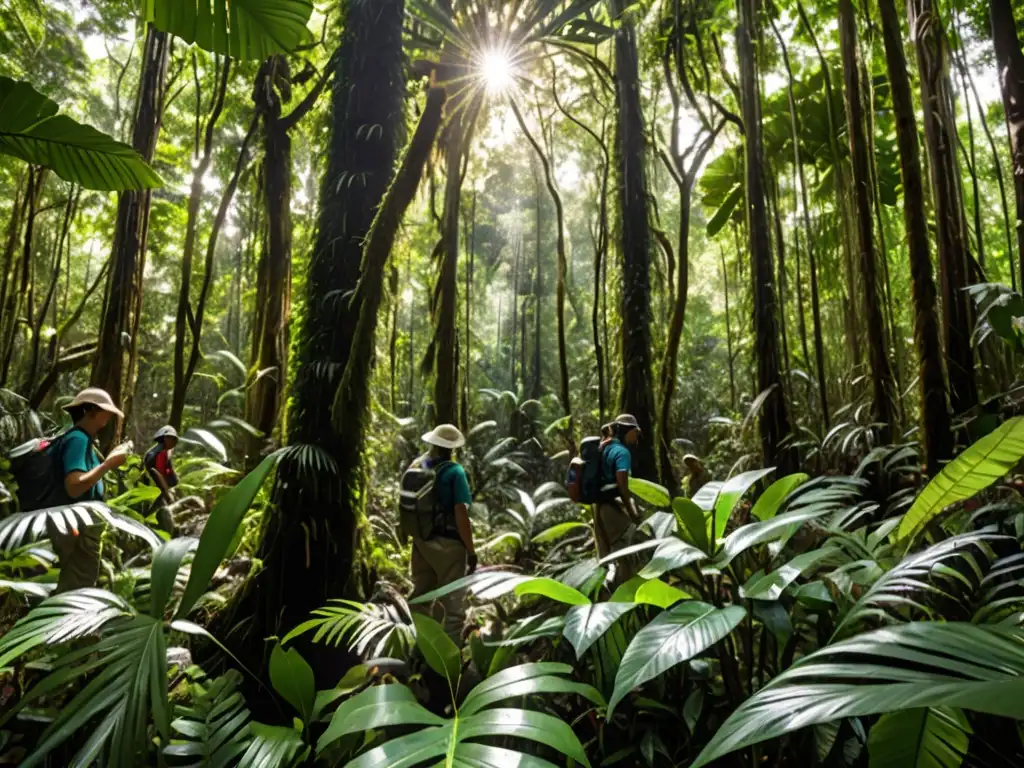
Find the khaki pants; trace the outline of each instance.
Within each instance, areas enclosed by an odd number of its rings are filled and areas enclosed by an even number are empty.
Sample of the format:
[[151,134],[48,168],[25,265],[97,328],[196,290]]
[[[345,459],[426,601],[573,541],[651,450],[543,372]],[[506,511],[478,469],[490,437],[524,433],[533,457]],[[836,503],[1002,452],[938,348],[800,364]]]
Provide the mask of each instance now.
[[46,527],[48,536],[58,557],[59,575],[55,594],[95,586],[97,582],[100,570],[102,536],[106,526],[101,524],[83,526],[76,534],[70,531],[61,533],[51,518],[47,516]]
[[[637,528],[618,500],[597,504],[594,511],[595,525],[595,534],[599,557],[602,558],[631,544]],[[616,572],[614,583],[620,584],[633,576],[637,569],[636,557],[628,556],[615,560]]]
[[[465,576],[467,571],[467,550],[461,541],[439,537],[427,540],[414,536],[411,559],[411,574],[414,586],[411,597],[417,597],[439,588]],[[459,645],[466,614],[465,600],[466,590],[457,590],[428,605],[412,605],[412,609],[431,616],[442,624],[450,637]]]

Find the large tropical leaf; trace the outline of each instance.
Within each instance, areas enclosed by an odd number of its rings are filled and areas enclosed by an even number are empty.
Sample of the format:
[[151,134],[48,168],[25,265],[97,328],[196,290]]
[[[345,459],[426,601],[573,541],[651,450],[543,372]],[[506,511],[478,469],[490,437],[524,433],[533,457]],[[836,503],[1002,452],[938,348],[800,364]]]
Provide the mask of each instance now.
[[549,598],[557,602],[575,606],[588,605],[591,601],[579,591],[556,580],[544,577],[537,577],[521,583],[516,586],[514,591],[517,596],[532,595],[537,595]]
[[614,691],[609,703],[609,715],[630,690],[656,677],[675,665],[692,658],[726,637],[744,618],[746,611],[740,605],[720,608],[701,602],[682,602],[658,616],[635,636],[624,654],[616,677]]
[[340,599],[332,599],[330,604],[312,612],[314,617],[292,629],[282,641],[286,644],[296,637],[314,630],[313,642],[338,646],[344,642],[351,651],[364,658],[375,658],[384,656],[401,657],[407,655],[415,644],[415,633],[411,615],[405,606],[399,607],[391,604],[361,603]]
[[438,622],[429,617],[422,614],[416,613],[413,618],[416,629],[416,639],[417,645],[429,666],[440,675],[447,678],[450,684],[454,687],[457,683],[461,669],[461,657],[459,649]]
[[736,529],[722,541],[721,549],[713,560],[713,565],[718,569],[724,568],[738,555],[755,546],[790,536],[806,522],[824,515],[831,511],[831,508],[814,505],[787,512],[762,522],[748,524]]
[[641,570],[639,575],[646,579],[654,579],[667,572],[707,559],[707,555],[701,550],[677,538],[669,537],[659,544],[651,559]]
[[311,39],[307,26],[314,4],[308,0],[143,0],[142,11],[145,19],[161,30],[175,35],[206,50],[240,59],[264,59],[275,53],[290,52]]
[[170,760],[171,765],[192,768],[228,768],[238,764],[238,757],[247,750],[251,740],[250,714],[242,694],[237,690],[242,675],[236,670],[230,670],[205,687],[193,684],[190,706],[177,706],[171,726],[176,735],[163,750],[164,756]]
[[772,467],[742,473],[729,479],[720,490],[714,505],[713,527],[709,529],[709,538],[714,549],[714,542],[720,540],[736,503],[758,482],[776,470]]
[[177,612],[178,617],[187,616],[201,596],[205,593],[212,577],[228,552],[246,512],[252,504],[262,485],[277,463],[280,454],[275,452],[267,457],[213,506],[200,539],[192,565],[189,579]]
[[[932,603],[939,601],[947,608],[955,606],[959,599],[958,594],[965,593],[969,597],[980,585],[983,574],[994,555],[992,545],[1000,541],[1013,542],[1012,538],[1000,535],[989,529],[961,534],[908,557],[877,579],[850,609],[838,624],[833,637],[838,639],[848,635],[865,619],[891,621],[896,611],[903,611],[902,619],[914,618],[908,611],[918,611],[930,618],[936,618]],[[964,611],[970,616],[970,611],[965,605]]]
[[301,716],[305,723],[311,722],[316,696],[316,690],[313,670],[298,651],[294,649],[283,649],[279,642],[274,646],[269,665],[270,680],[274,688]]
[[630,602],[609,602],[575,606],[566,613],[563,634],[575,649],[578,659],[621,617],[635,608],[637,604]]
[[146,189],[161,186],[163,182],[134,149],[87,125],[79,123],[67,116],[58,114],[58,105],[26,83],[0,76],[0,153],[15,156],[26,162],[51,169],[61,178],[89,189],[104,190]]
[[79,684],[74,697],[63,705],[31,753],[20,763],[27,768],[43,764],[48,754],[74,734],[90,734],[75,756],[76,765],[90,765],[101,753],[108,768],[132,768],[140,764],[141,752],[146,749],[151,721],[165,741],[170,738],[170,709],[167,697],[166,631],[161,620],[137,612],[122,599],[104,590],[82,589],[49,598],[20,620],[0,641],[0,669],[33,648],[61,644],[96,634],[97,639],[81,648],[59,652],[48,675],[35,685],[0,721],[1,726],[19,712],[65,686]]
[[1024,417],[1017,417],[1009,420],[993,432],[978,440],[944,468],[922,491],[904,517],[894,536],[897,541],[911,542],[923,529],[945,509],[956,502],[969,498],[1006,475],[1024,458]]
[[811,725],[848,717],[859,717],[922,707],[959,707],[1017,719],[1024,717],[1024,631],[960,623],[916,622],[873,631],[822,649],[801,660],[747,700],[723,724],[693,764],[693,768],[707,765],[731,752]]
[[870,768],[959,768],[968,749],[971,729],[962,711],[947,707],[909,709],[890,713],[882,716],[871,729],[868,743]]
[[659,508],[668,508],[671,503],[671,497],[667,489],[660,485],[644,479],[629,477],[629,487],[630,491],[633,495],[654,507]]
[[758,520],[764,522],[776,516],[783,503],[794,490],[810,479],[808,475],[803,473],[796,473],[783,477],[776,481],[758,498],[751,511],[751,515]]
[[254,721],[251,726],[252,740],[238,765],[248,768],[290,768],[290,766],[301,764],[303,754],[308,754],[309,750],[299,731],[291,727],[266,725]]
[[583,748],[569,725],[550,715],[523,709],[490,708],[507,699],[540,694],[581,694],[601,704],[600,695],[593,689],[562,677],[573,670],[567,664],[537,663],[510,668],[488,678],[470,692],[452,720],[444,720],[421,706],[409,690],[401,685],[388,685],[367,689],[338,707],[317,746],[320,753],[345,735],[390,727],[426,725],[424,729],[381,744],[348,763],[349,768],[384,766],[391,768],[409,768],[445,756],[443,763],[455,766],[489,766],[494,765],[551,766],[548,762],[513,751],[471,743],[472,739],[506,736],[527,739],[552,747],[585,766],[590,766]]
[[835,551],[829,548],[821,548],[796,556],[789,562],[767,574],[762,570],[752,575],[748,581],[740,589],[740,596],[746,599],[769,600],[778,600],[786,588],[804,573],[819,565],[828,558],[834,556]]
[[159,536],[146,526],[110,509],[107,505],[100,502],[86,501],[69,505],[13,514],[0,521],[0,551],[12,550],[47,536],[47,519],[51,519],[59,532],[64,533],[103,523],[123,532],[141,539],[155,550],[163,543]]

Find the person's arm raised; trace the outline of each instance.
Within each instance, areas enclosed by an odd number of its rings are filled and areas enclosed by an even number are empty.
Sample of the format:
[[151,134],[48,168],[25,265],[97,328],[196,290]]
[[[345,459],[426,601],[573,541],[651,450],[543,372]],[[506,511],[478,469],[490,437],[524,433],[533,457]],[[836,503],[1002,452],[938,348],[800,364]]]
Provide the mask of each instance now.
[[122,466],[126,460],[126,453],[115,450],[99,465],[88,471],[72,471],[65,476],[64,485],[66,493],[73,499],[77,499],[93,488],[110,470]]

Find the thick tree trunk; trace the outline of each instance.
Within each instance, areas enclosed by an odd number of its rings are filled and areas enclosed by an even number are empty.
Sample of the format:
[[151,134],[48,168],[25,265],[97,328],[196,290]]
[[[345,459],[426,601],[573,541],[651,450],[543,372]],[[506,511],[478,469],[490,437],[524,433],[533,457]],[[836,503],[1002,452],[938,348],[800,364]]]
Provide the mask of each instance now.
[[[131,377],[131,361],[138,344],[137,335],[138,317],[141,312],[141,297],[137,291],[144,265],[146,237],[150,209],[151,191],[123,192],[119,197],[117,215],[114,226],[113,258],[107,285],[95,359],[93,363],[90,384],[107,390],[115,402],[121,402],[134,386]],[[167,68],[171,43],[171,36],[148,25],[146,33],[131,146],[149,163],[153,159],[159,135],[164,104]],[[109,445],[120,439],[125,425],[114,421],[104,436],[104,444]]]
[[796,458],[792,450],[781,445],[791,431],[787,407],[780,378],[774,283],[764,185],[761,107],[753,40],[757,37],[754,0],[738,0],[739,22],[737,39],[743,119],[745,128],[746,196],[749,242],[752,263],[755,347],[758,391],[768,393],[759,415],[763,459],[766,466],[778,466],[780,474],[787,474],[795,468]]
[[542,394],[542,329],[543,307],[542,298],[544,289],[543,284],[542,247],[541,243],[543,223],[541,190],[539,178],[534,167],[535,217],[534,250],[534,308],[533,317],[534,325],[530,397],[539,400]]
[[920,165],[920,152],[914,106],[904,53],[900,22],[894,0],[879,0],[879,4],[900,156],[904,203],[904,220],[906,226],[914,306],[914,332],[919,364],[920,408],[920,424],[929,476],[934,477],[944,462],[952,458],[953,446],[936,306],[937,299],[929,247],[928,224],[925,210],[923,178]]
[[882,442],[887,443],[895,432],[893,377],[889,360],[883,312],[878,292],[877,260],[875,252],[871,195],[870,159],[866,132],[859,71],[856,22],[852,0],[839,0],[839,18],[840,40],[843,57],[848,131],[853,171],[853,182],[860,256],[861,280],[863,284],[865,320],[867,324],[869,355],[873,388],[873,420],[882,426]]
[[[251,644],[262,657],[262,639],[297,625],[331,598],[360,593],[360,573],[354,570],[362,493],[361,472],[362,442],[336,430],[331,417],[334,400],[349,358],[357,317],[345,295],[357,288],[363,256],[363,245],[391,179],[404,122],[405,85],[402,48],[403,0],[378,0],[373,3],[349,0],[344,3],[344,25],[332,88],[332,132],[327,149],[327,167],[322,181],[318,232],[305,283],[305,314],[297,332],[295,378],[289,401],[289,441],[293,446],[280,461],[273,496],[275,508],[266,515],[259,557],[264,565],[235,614],[249,618],[249,639],[239,638],[239,644]],[[325,677],[343,670],[328,669],[342,662],[335,656],[324,657]],[[368,132],[366,126],[381,127]]]
[[445,129],[446,182],[445,186],[441,262],[435,294],[434,314],[435,324],[434,394],[435,418],[436,423],[455,423],[457,416],[458,395],[457,340],[457,278],[459,239],[459,221],[462,180],[462,162],[465,150],[464,115],[455,113],[452,107],[453,102],[449,102],[449,114],[453,116]]
[[959,169],[955,154],[957,135],[953,120],[950,83],[945,67],[947,43],[932,0],[912,0],[908,5],[910,31],[916,47],[921,86],[926,144],[929,156],[937,232],[950,397],[953,415],[964,414],[979,402],[974,373],[974,353],[971,345],[972,319],[968,297],[964,290],[969,283],[969,262],[966,220],[960,192]]
[[723,285],[725,304],[726,335],[730,389],[730,401],[732,410],[736,411],[737,403],[732,336],[730,301],[728,276],[724,248],[720,251],[721,261],[721,274]]
[[[623,369],[621,394],[619,400],[622,411],[633,414],[646,436],[634,451],[634,475],[652,480],[657,477],[653,416],[654,402],[651,379],[651,303],[650,288],[651,240],[648,226],[647,193],[645,174],[645,140],[641,100],[636,31],[628,11],[621,18],[619,27],[615,34],[615,60],[618,85],[617,181],[620,216],[620,246],[622,254],[621,343]],[[614,4],[620,16],[625,1],[617,0]]]
[[1022,275],[1021,285],[1024,286],[1024,56],[1019,38],[1011,0],[990,0],[990,15],[993,40],[1012,157],[1012,169],[1015,187],[1016,205],[1016,237]]

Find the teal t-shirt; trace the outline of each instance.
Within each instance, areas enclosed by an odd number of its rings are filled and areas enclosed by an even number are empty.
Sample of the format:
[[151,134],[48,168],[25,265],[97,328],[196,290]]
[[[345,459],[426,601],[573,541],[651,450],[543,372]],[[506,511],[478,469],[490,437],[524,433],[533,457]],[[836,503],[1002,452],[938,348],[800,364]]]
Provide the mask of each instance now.
[[441,476],[437,488],[438,500],[442,510],[453,510],[456,504],[464,504],[468,506],[472,503],[472,496],[464,468],[458,464],[453,464],[441,471]]
[[631,454],[628,448],[617,438],[613,438],[605,447],[603,453],[604,466],[605,470],[603,479],[605,483],[611,483],[616,481],[617,473],[623,471],[631,474]]
[[[66,478],[71,472],[87,472],[98,466],[100,462],[92,446],[91,438],[82,429],[73,429],[62,437],[60,446],[61,454],[62,478]],[[104,486],[102,480],[76,500],[80,501],[84,500],[99,501],[103,499]]]

